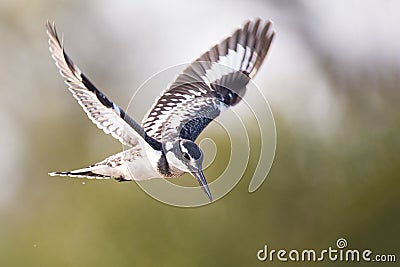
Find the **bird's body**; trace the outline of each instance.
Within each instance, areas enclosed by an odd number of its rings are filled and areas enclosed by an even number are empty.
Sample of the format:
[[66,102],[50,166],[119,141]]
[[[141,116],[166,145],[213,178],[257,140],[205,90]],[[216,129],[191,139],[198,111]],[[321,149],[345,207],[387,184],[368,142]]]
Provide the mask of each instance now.
[[125,145],[132,148],[111,156],[100,162],[88,167],[68,172],[55,172],[49,174],[54,175],[103,179],[114,178],[119,181],[144,180],[155,178],[173,178],[189,172],[196,178],[211,201],[212,197],[202,170],[203,153],[194,142],[203,129],[224,110],[238,103],[246,90],[246,85],[255,74],[264,60],[274,35],[270,27],[270,22],[265,23],[259,19],[245,23],[243,28],[239,29],[231,36],[212,48],[186,68],[157,100],[144,118],[141,126],[95,87],[71,60],[64,50],[62,42],[58,37],[54,24],[47,23],[47,33],[49,37],[50,50],[60,72],[73,95],[93,122],[106,133],[111,135]]

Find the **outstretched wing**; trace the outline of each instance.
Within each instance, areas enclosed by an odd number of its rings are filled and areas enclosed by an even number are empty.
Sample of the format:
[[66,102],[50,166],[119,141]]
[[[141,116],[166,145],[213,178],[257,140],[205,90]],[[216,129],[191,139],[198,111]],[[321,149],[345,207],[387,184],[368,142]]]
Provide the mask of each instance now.
[[144,140],[154,148],[159,148],[161,144],[147,135],[141,126],[130,117],[119,107],[111,101],[93,85],[72,61],[65,51],[63,45],[58,36],[54,23],[47,22],[46,26],[49,39],[49,49],[61,75],[65,78],[65,81],[74,97],[82,107],[92,122],[99,128],[103,130],[106,134],[110,134],[123,144],[133,147]]
[[246,86],[251,78],[253,78],[266,56],[275,33],[271,28],[271,21],[266,22],[258,19],[254,21],[249,21],[241,28],[235,31],[231,36],[212,48],[201,56],[184,70],[154,104],[143,120],[143,127],[147,134],[160,141],[164,142],[179,137],[194,141],[205,127],[225,109],[238,103],[246,90]]

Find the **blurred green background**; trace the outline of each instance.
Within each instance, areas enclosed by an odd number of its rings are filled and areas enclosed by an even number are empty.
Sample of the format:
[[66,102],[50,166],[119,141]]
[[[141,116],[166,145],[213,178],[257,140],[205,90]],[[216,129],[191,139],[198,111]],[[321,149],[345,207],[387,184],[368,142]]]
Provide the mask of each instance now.
[[[395,254],[400,261],[399,199],[400,169],[400,25],[398,1],[186,1],[56,1],[0,0],[0,73],[1,89],[0,119],[2,130],[0,134],[0,266],[260,266],[265,265],[284,266],[289,263],[257,261],[256,254],[265,244],[274,249],[324,249],[335,244],[338,238],[346,238],[349,248],[370,249],[377,254]],[[250,195],[247,190],[256,163],[253,156],[242,180],[227,196],[209,206],[187,209],[168,206],[149,197],[134,183],[117,183],[113,181],[84,181],[79,179],[51,178],[46,172],[84,167],[121,150],[120,144],[97,129],[87,118],[67,90],[49,55],[44,25],[47,19],[55,20],[60,33],[64,33],[66,48],[79,67],[114,101],[126,108],[133,92],[150,76],[167,67],[192,60],[238,27],[246,20],[253,17],[272,18],[277,35],[267,60],[255,80],[269,101],[275,117],[278,141],[275,161],[267,179],[258,191]],[[222,152],[227,144],[211,128],[204,135],[213,139]],[[152,103],[144,101],[133,116],[140,121],[140,116]],[[344,266],[344,262],[326,262],[322,263],[327,266]],[[256,149],[259,144],[254,139],[250,146]],[[157,93],[165,88],[153,88]],[[207,177],[214,176],[211,168]],[[395,266],[388,263],[376,265]]]

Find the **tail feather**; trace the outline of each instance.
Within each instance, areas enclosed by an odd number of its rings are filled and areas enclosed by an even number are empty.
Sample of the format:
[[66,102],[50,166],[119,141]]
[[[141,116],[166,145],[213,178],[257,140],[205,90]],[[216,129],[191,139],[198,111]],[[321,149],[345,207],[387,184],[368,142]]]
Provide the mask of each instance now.
[[47,173],[51,176],[61,176],[76,177],[80,178],[97,179],[109,179],[114,177],[107,175],[95,173],[90,169],[92,168],[83,168],[85,169],[73,170],[75,171],[59,172],[53,172]]

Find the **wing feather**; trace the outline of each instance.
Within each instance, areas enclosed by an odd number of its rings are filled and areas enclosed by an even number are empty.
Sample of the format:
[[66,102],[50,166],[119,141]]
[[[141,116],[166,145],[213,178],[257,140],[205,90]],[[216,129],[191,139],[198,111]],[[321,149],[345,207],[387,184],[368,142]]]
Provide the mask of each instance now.
[[249,80],[253,78],[266,56],[274,36],[270,21],[265,22],[260,19],[249,21],[241,28],[235,31],[232,35],[213,47],[188,66],[156,101],[143,120],[142,124],[147,134],[160,141],[165,141],[179,137],[194,141],[200,133],[222,110],[239,102],[244,93]]
[[54,23],[47,22],[46,26],[49,39],[49,49],[61,76],[65,77],[65,82],[68,86],[70,91],[86,113],[89,118],[96,126],[107,134],[111,134],[115,138],[125,145],[133,147],[137,146],[139,142],[147,141],[153,148],[162,146],[158,142],[147,135],[142,127],[129,116],[125,113],[123,109],[116,105],[94,86],[90,81],[73,62],[64,49],[62,40],[59,39]]

